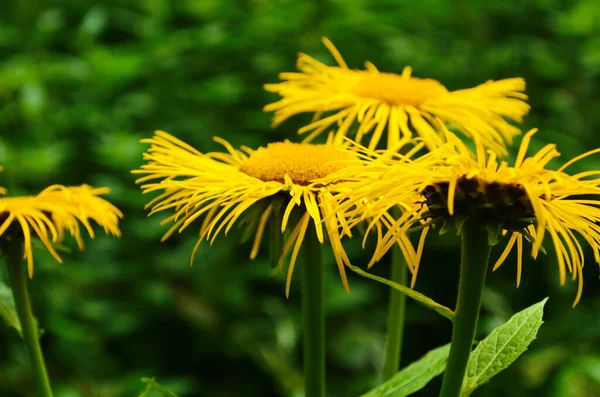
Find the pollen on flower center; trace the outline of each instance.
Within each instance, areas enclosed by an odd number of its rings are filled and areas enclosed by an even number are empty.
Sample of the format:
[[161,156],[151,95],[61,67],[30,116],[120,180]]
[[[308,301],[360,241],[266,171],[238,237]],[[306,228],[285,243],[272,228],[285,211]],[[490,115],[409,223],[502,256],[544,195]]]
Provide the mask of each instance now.
[[285,175],[289,176],[294,184],[305,186],[309,185],[315,180],[326,176],[347,166],[348,161],[357,160],[357,156],[353,153],[340,150],[334,146],[303,143],[295,143],[287,142],[270,143],[266,148],[262,147],[253,152],[245,163],[241,166],[240,171],[266,182],[273,181],[283,183]]
[[[535,216],[531,202],[523,186],[518,184],[508,184],[496,182],[487,182],[478,178],[468,178],[464,176],[458,179],[454,199],[454,216],[474,216],[485,222],[492,222],[500,225],[507,230],[520,230],[532,224]],[[424,197],[429,210],[429,217],[446,219],[451,216],[448,210],[448,194],[449,182],[428,185],[421,193]]]
[[447,89],[437,81],[432,79],[424,79],[411,77],[389,73],[363,73],[361,78],[354,86],[350,87],[349,91],[358,96],[376,99],[394,105],[410,105],[417,106],[430,99],[433,99],[448,93]]

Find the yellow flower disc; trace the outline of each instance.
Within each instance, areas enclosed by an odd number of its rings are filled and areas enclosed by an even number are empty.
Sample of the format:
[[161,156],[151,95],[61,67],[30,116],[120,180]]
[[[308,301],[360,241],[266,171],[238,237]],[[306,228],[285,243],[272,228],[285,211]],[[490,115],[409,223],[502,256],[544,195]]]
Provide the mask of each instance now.
[[390,105],[408,105],[417,106],[421,105],[428,100],[436,99],[448,93],[448,91],[442,84],[435,80],[431,79],[424,79],[389,73],[364,74],[357,84],[348,89],[353,94],[362,97],[370,98],[384,102]]
[[274,182],[285,183],[285,175],[289,177],[295,185],[308,186],[315,180],[326,176],[345,167],[349,161],[359,160],[357,156],[350,152],[337,149],[331,145],[319,145],[302,143],[287,142],[270,143],[267,147],[262,147],[253,152],[248,159],[240,168],[241,172],[266,182]]

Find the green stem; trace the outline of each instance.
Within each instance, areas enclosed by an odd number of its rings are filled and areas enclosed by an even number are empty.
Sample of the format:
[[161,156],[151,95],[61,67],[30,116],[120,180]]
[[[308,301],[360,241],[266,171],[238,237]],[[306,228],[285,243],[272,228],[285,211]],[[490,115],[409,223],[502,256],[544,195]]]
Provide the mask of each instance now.
[[37,390],[38,397],[53,397],[48,375],[46,369],[43,356],[39,342],[39,336],[37,330],[37,326],[32,313],[27,288],[27,283],[22,256],[22,245],[20,241],[16,239],[12,239],[12,241],[4,241],[1,247],[6,260],[11,283],[15,306],[21,327],[22,338],[25,344],[31,362]]
[[468,220],[462,227],[462,258],[457,306],[455,314],[450,353],[444,375],[440,397],[459,397],[471,350],[478,319],[488,263],[490,250],[487,232],[482,229],[476,221]]
[[300,264],[302,275],[302,302],[304,346],[304,365],[305,397],[325,397],[325,333],[323,291],[323,270],[321,252],[321,245],[314,230],[308,229],[302,245],[301,254],[303,260]]
[[[405,319],[406,295],[391,288],[389,300],[387,323],[387,331],[384,362],[382,378],[382,382],[385,382],[398,372],[399,368],[402,349],[402,341]],[[404,286],[406,286],[408,269],[403,255],[398,245],[394,245],[391,252],[391,276],[390,280]]]

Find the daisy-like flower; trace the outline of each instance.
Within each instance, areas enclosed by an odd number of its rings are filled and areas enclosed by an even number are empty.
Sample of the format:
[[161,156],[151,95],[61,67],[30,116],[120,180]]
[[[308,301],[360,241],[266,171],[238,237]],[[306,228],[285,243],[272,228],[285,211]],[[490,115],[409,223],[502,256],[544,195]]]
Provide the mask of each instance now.
[[83,249],[84,245],[79,223],[84,226],[92,239],[95,235],[90,220],[103,227],[105,232],[116,236],[120,236],[118,221],[124,215],[113,205],[99,196],[109,193],[110,189],[106,188],[96,188],[86,185],[74,187],[67,187],[59,185],[52,185],[35,196],[9,197],[0,197],[0,239],[11,238],[19,238],[24,240],[24,257],[27,261],[29,278],[33,276],[33,248],[32,235],[36,236],[56,260],[61,263],[61,259],[52,244],[63,242],[66,232],[76,239],[79,249]]
[[370,61],[365,63],[366,70],[354,70],[349,68],[338,51],[328,39],[322,38],[323,42],[339,66],[328,66],[305,54],[299,53],[297,64],[298,73],[282,73],[278,76],[283,82],[265,85],[266,90],[280,95],[283,99],[265,106],[264,111],[274,111],[273,127],[296,114],[307,112],[315,114],[312,123],[300,129],[299,133],[309,133],[305,141],[309,141],[333,125],[339,125],[336,136],[338,142],[348,135],[354,122],[358,122],[359,126],[354,139],[359,143],[368,133],[372,133],[368,148],[375,149],[387,126],[387,147],[393,147],[403,136],[410,137],[414,130],[432,148],[441,143],[440,124],[448,122],[468,137],[477,138],[487,147],[502,155],[507,155],[506,143],[511,144],[514,137],[520,134],[520,130],[507,122],[505,118],[520,122],[530,108],[526,101],[524,78],[513,78],[487,82],[472,88],[450,91],[437,80],[412,77],[412,68],[406,66],[401,74],[380,72]]
[[238,151],[223,139],[213,138],[224,146],[227,152],[202,153],[184,142],[162,131],[156,131],[154,138],[141,140],[152,145],[143,156],[147,163],[133,173],[148,174],[137,180],[142,186],[144,193],[155,191],[165,191],[146,206],[152,209],[151,214],[167,210],[175,211],[162,224],[173,224],[163,237],[163,241],[176,231],[182,231],[198,218],[203,217],[197,244],[192,255],[192,260],[201,241],[205,239],[213,241],[221,231],[228,232],[235,223],[247,223],[247,231],[255,236],[250,255],[251,259],[256,258],[266,227],[273,228],[271,220],[278,219],[277,232],[291,231],[283,246],[279,260],[280,265],[291,248],[292,252],[287,274],[286,294],[289,294],[290,283],[297,256],[308,229],[313,227],[319,241],[323,243],[327,237],[331,245],[344,287],[349,290],[344,267],[349,261],[340,240],[344,217],[334,212],[332,205],[332,196],[336,191],[335,181],[324,184],[317,181],[358,160],[357,154],[341,150],[336,145],[283,142],[273,143],[255,150],[243,147]]
[[[524,137],[514,164],[510,165],[505,161],[499,161],[492,151],[486,151],[479,142],[475,156],[457,136],[447,131],[447,143],[430,153],[434,160],[445,159],[435,166],[428,160],[416,159],[409,164],[403,163],[398,165],[364,161],[362,175],[359,167],[353,167],[334,174],[332,178],[344,178],[346,173],[351,174],[356,180],[347,182],[346,193],[338,194],[336,199],[344,203],[342,208],[371,199],[371,215],[384,212],[398,203],[406,203],[407,210],[389,229],[380,241],[372,262],[380,260],[397,238],[410,228],[419,227],[424,229],[416,252],[421,252],[428,231],[431,226],[442,222],[458,229],[467,218],[473,217],[494,236],[503,235],[508,238],[507,245],[492,269],[497,269],[517,245],[517,287],[521,278],[524,243],[528,241],[532,245],[531,256],[536,259],[545,237],[549,236],[555,248],[561,284],[565,283],[567,270],[574,280],[578,280],[578,291],[574,305],[580,300],[583,285],[582,270],[584,263],[584,251],[576,234],[590,246],[596,262],[600,264],[600,171],[586,171],[570,175],[565,170],[574,163],[592,154],[599,153],[600,149],[589,151],[568,161],[556,171],[545,167],[551,160],[560,156],[555,144],[548,144],[532,156],[526,156],[531,137],[537,130],[531,130]],[[412,265],[414,285],[418,262]],[[420,203],[414,204],[415,191],[421,196]]]

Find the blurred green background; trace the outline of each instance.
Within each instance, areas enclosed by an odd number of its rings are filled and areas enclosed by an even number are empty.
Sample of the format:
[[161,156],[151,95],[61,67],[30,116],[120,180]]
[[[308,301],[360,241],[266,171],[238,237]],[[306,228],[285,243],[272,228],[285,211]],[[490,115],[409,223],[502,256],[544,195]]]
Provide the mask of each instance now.
[[[192,268],[187,263],[197,235],[193,227],[161,244],[160,216],[147,218],[142,206],[150,199],[142,195],[129,171],[140,166],[144,146],[137,141],[162,128],[206,152],[219,148],[210,138],[218,134],[235,144],[256,147],[273,140],[296,139],[295,130],[311,118],[299,116],[273,131],[261,107],[277,98],[261,89],[264,83],[277,81],[277,72],[294,70],[298,50],[334,64],[319,39],[324,34],[335,43],[351,67],[360,67],[369,59],[383,71],[400,72],[408,63],[417,77],[433,77],[452,89],[470,87],[492,78],[525,77],[532,110],[523,128],[541,127],[532,147],[555,141],[566,158],[600,145],[600,7],[597,0],[470,1],[430,0],[403,2],[395,0],[257,0],[235,1],[210,0],[82,1],[2,0],[0,18],[0,163],[7,167],[0,180],[12,195],[36,193],[52,183],[111,186],[110,199],[125,212],[122,239],[100,236],[81,253],[74,249],[60,266],[41,250],[36,251],[36,274],[30,285],[36,314],[45,332],[42,341],[57,397],[135,397],[144,387],[139,378],[150,375],[181,396],[299,396],[301,391],[301,333],[297,276],[290,299],[284,299],[284,277],[271,271],[265,251],[256,261],[248,261],[249,244],[240,244],[238,231],[202,247]],[[600,305],[597,266],[589,256],[582,302],[571,310],[576,284],[559,285],[556,262],[551,251],[536,262],[525,263],[521,288],[515,289],[514,257],[489,277],[478,335],[483,336],[514,313],[550,295],[543,328],[527,354],[474,395],[489,396],[583,397],[600,395]],[[330,397],[354,397],[376,385],[382,364],[387,288],[350,274],[351,295],[345,294],[329,255],[326,282],[328,388]],[[429,239],[416,289],[453,308],[457,289],[458,239],[450,235]],[[32,383],[23,346],[13,328],[0,327],[0,396],[33,396]],[[403,364],[450,340],[450,322],[410,301]],[[370,255],[353,240],[346,245],[355,264],[365,264]],[[438,378],[417,395],[436,396],[441,382]],[[600,168],[598,155],[572,168]],[[387,261],[382,261],[372,271],[387,276]]]

